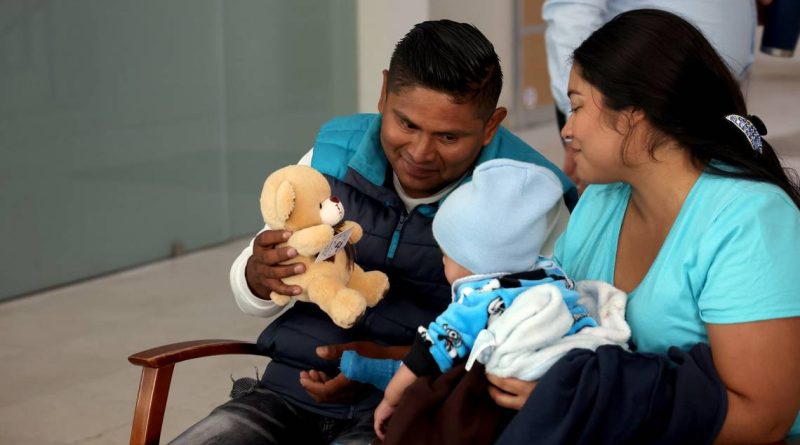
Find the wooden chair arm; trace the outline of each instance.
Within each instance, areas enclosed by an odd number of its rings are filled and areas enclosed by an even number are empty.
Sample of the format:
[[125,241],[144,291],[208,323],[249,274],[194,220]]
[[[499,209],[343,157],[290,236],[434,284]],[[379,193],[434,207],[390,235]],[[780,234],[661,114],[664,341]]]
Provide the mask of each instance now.
[[196,340],[165,345],[136,353],[128,357],[129,362],[142,367],[142,372],[132,426],[130,445],[150,445],[159,443],[161,431],[174,365],[179,362],[196,358],[229,354],[265,355],[257,350],[255,343],[232,340]]
[[136,353],[128,357],[128,361],[133,364],[144,367],[158,368],[192,359],[218,355],[235,354],[265,355],[257,351],[255,343],[233,340],[226,340],[213,339],[209,340],[198,340],[175,343],[161,346]]

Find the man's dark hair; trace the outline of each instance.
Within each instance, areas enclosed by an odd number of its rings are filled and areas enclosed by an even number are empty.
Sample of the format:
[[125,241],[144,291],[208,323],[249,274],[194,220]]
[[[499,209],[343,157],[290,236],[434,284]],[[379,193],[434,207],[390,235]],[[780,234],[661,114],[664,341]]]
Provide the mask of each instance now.
[[493,46],[483,34],[473,25],[446,20],[425,21],[414,26],[397,44],[391,58],[387,86],[389,92],[397,92],[404,88],[418,86],[441,92],[451,96],[456,103],[473,103],[481,117],[488,118],[496,107],[502,86],[502,73],[498,57]]

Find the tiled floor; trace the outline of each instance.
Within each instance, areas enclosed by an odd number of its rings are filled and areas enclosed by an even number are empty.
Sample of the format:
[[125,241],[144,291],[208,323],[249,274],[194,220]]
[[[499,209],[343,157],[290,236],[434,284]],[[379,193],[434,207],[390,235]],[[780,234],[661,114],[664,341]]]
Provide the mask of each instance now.
[[[228,285],[227,267],[247,242],[243,240],[134,270],[10,302],[0,305],[0,356],[4,360],[0,372],[0,444],[118,444],[127,442],[139,376],[139,369],[127,363],[126,357],[131,353],[165,343],[200,338],[255,339],[266,321],[243,315],[233,301]],[[193,361],[176,367],[171,401],[166,416],[164,437],[172,437],[226,398],[230,385],[230,375],[254,375],[254,365],[263,369],[264,359],[231,356],[224,358]]]
[[[139,375],[139,369],[127,363],[126,358],[131,353],[165,343],[202,338],[254,339],[267,322],[240,313],[232,299],[228,285],[228,266],[247,241],[239,240],[225,245],[107,277],[0,304],[0,444],[118,444],[127,442]],[[761,116],[771,130],[768,138],[791,165],[800,169],[800,104],[800,58],[786,60],[759,56],[747,91],[752,112]],[[227,397],[231,376],[254,375],[256,366],[263,369],[264,359],[234,356],[197,360],[177,366],[165,421],[163,438],[170,439]],[[559,141],[554,123],[521,132],[522,136],[557,162],[561,163]]]

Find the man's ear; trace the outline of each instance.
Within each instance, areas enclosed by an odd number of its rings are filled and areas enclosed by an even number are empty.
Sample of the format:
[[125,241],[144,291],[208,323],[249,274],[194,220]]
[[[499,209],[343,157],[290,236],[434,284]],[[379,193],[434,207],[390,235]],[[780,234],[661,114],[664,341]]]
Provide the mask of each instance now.
[[379,113],[384,114],[384,106],[388,94],[387,90],[388,86],[388,77],[389,71],[385,69],[382,72],[383,79],[382,84],[381,91],[378,104],[378,109]]
[[485,129],[484,139],[481,146],[485,146],[489,144],[499,128],[502,122],[507,115],[507,109],[504,107],[497,107],[493,112],[487,122]]

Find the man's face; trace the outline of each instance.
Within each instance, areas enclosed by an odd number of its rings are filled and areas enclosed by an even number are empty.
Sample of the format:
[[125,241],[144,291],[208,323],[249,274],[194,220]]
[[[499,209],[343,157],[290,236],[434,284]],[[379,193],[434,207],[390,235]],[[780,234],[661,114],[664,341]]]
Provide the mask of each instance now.
[[413,198],[428,197],[459,178],[473,166],[483,146],[490,142],[507,112],[504,108],[497,108],[488,120],[480,116],[475,106],[469,103],[457,104],[446,94],[422,87],[406,87],[397,92],[386,92],[386,72],[384,72],[384,86],[378,108],[383,116],[380,138],[386,156],[406,193]]

